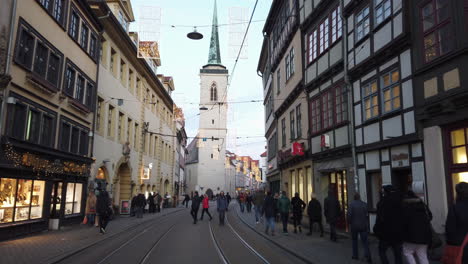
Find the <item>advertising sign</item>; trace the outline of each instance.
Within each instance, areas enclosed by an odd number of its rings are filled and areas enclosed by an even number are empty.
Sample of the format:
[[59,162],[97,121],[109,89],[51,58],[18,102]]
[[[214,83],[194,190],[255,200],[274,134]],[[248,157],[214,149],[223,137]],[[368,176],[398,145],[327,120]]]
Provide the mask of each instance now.
[[138,41],[138,58],[153,59],[160,59],[159,49],[158,44],[156,41]]
[[123,215],[130,214],[130,201],[128,200],[121,200],[120,205],[120,214]]

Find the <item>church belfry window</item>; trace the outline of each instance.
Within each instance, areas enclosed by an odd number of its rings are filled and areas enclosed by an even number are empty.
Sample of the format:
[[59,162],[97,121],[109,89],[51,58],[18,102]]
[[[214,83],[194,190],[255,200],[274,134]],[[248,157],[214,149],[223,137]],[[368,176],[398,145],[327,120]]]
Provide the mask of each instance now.
[[217,88],[215,83],[214,82],[211,86],[210,91],[210,100],[213,101],[217,101]]

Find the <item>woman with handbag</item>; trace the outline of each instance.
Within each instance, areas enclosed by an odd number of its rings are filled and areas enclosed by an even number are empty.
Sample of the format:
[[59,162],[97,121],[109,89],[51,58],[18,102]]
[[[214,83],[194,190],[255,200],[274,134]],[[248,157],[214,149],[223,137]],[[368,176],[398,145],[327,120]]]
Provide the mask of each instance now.
[[446,240],[447,244],[444,250],[444,254],[442,260],[443,264],[459,264],[463,263],[462,260],[463,251],[462,246],[465,243],[468,232],[468,183],[462,182],[457,184],[455,188],[457,196],[456,199],[456,203],[450,207],[447,218],[446,223]]

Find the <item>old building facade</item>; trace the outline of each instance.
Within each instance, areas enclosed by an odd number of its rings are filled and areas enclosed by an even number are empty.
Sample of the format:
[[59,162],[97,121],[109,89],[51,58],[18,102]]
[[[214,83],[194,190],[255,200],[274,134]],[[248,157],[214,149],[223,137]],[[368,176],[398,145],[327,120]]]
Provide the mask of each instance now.
[[61,0],[49,1],[8,1],[13,5],[11,11],[11,37],[7,43],[10,48],[7,56],[8,70],[11,80],[2,90],[3,98],[1,114],[0,209],[0,231],[2,239],[48,228],[57,229],[61,224],[81,220],[84,212],[87,184],[93,159],[93,132],[95,101],[98,75],[99,47],[99,36],[102,26],[85,1],[80,0],[66,1]]

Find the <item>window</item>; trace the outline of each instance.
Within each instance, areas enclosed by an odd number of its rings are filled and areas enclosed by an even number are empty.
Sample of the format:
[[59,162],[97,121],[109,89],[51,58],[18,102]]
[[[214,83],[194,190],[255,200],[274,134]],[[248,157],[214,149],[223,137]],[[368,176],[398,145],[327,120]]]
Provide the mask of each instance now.
[[274,103],[273,92],[270,92],[270,93],[267,98],[266,107],[265,105],[266,121],[268,118],[272,113],[274,109]]
[[364,120],[368,120],[375,117],[379,115],[378,89],[376,79],[363,87],[363,98],[364,116]]
[[321,98],[322,98],[321,107],[322,105],[322,129],[326,129],[331,127],[334,123],[333,116],[334,105],[333,104],[333,91],[332,89],[328,89],[328,91],[324,92]]
[[42,127],[40,137],[40,142],[41,144],[49,147],[53,147],[54,143],[55,127],[54,121],[55,123],[55,118],[52,116],[43,113],[42,118]]
[[[132,70],[130,69],[129,68],[128,82],[128,86],[131,93],[133,94],[133,82],[134,74]],[[154,102],[153,100],[152,102]]]
[[128,118],[127,121],[127,129],[126,142],[130,143],[131,137],[131,130],[133,127],[132,119]]
[[295,72],[295,68],[294,57],[295,55],[294,48],[291,48],[289,55],[290,59],[290,76],[292,76]]
[[89,147],[89,137],[88,139],[89,130],[76,124],[72,122],[67,119],[62,119],[61,123],[60,140],[60,149],[63,151],[70,152],[74,154],[82,155],[87,156]]
[[125,80],[125,75],[126,65],[124,61],[122,60],[121,59],[120,68],[120,79],[123,83]]
[[89,54],[92,58],[96,60],[98,59],[97,56],[97,37],[93,34],[91,34],[89,49]]
[[39,143],[40,128],[41,122],[41,116],[40,112],[34,109],[30,108],[28,112],[27,122],[26,127],[26,140],[35,143]]
[[270,160],[276,156],[277,150],[277,136],[276,132],[275,132],[268,141],[268,159]]
[[43,78],[47,77],[45,76],[47,68],[48,50],[44,45],[38,42],[36,46],[35,57],[35,59],[33,71]]
[[67,61],[67,64],[64,81],[64,93],[68,96],[74,98],[73,102],[77,102],[87,110],[92,110],[94,107],[94,102],[93,98],[94,94],[94,83],[79,69],[70,61]]
[[312,133],[316,133],[320,131],[321,129],[321,117],[320,102],[321,98],[319,97],[311,101],[310,105],[311,111],[311,119],[310,117],[311,127]]
[[111,48],[110,66],[110,72],[115,75],[115,70],[114,72],[115,64],[116,56],[117,56],[116,52]]
[[83,49],[87,50],[88,46],[88,38],[89,30],[87,26],[82,23],[81,30],[80,41],[80,45]]
[[45,181],[7,178],[0,178],[0,193],[2,193],[2,202],[0,205],[0,224],[5,223],[9,223],[42,218],[43,207],[44,203]]
[[125,30],[127,30],[128,24],[128,23],[122,12],[122,11],[119,10],[118,19],[120,23],[124,29]]
[[392,12],[391,5],[391,1],[389,0],[375,0],[375,26],[379,25],[381,23],[390,16]]
[[211,101],[215,101],[219,100],[217,98],[217,88],[215,83],[214,82],[211,86],[210,91],[210,99]]
[[134,137],[133,141],[134,143],[134,147],[137,151],[139,148],[138,136],[139,132],[139,125],[135,123],[134,132]]
[[111,105],[109,105],[108,112],[108,127],[107,136],[109,137],[113,137],[114,135],[114,130],[113,126],[114,122],[113,120],[115,108]]
[[76,73],[74,69],[70,66],[68,66],[66,70],[65,77],[65,88],[64,90],[65,94],[70,95],[68,96],[73,96],[73,92],[75,83],[75,75]]
[[78,40],[79,21],[79,17],[77,13],[74,11],[71,12],[69,31],[69,35],[75,40]]
[[50,53],[49,60],[47,76],[47,81],[49,81],[53,86],[57,87],[58,85],[58,81],[59,77],[60,69],[61,58],[55,54],[54,53]]
[[429,62],[438,57],[452,50],[453,46],[453,34],[451,29],[451,25],[449,7],[449,0],[432,0],[420,8],[421,15],[421,22],[424,38],[424,54],[425,62]]
[[38,1],[46,10],[59,24],[63,25],[65,20],[64,18],[65,4],[65,0],[38,0]]
[[94,85],[90,82],[88,80],[87,84],[85,100],[84,104],[89,108],[87,109],[94,110],[94,107],[95,103],[93,99],[94,91]]
[[367,6],[359,12],[357,13],[355,23],[356,38],[355,42],[357,42],[365,37],[369,32],[370,25],[369,12],[369,7]]
[[307,37],[309,38],[308,45],[309,45],[308,50],[308,57],[309,63],[313,61],[317,58],[317,30],[315,30]]
[[328,17],[320,24],[319,29],[319,55],[323,53],[329,46],[329,19]]
[[399,79],[400,81],[399,74],[399,70],[394,70],[385,74],[380,78],[381,86],[383,97],[382,99],[383,103],[383,108],[382,112],[387,113],[400,108],[401,107],[400,90]]
[[16,59],[17,62],[22,65],[29,69],[31,65],[33,59],[34,47],[35,39],[30,33],[23,29],[21,32]]
[[67,183],[66,195],[65,206],[65,215],[78,214],[81,212],[81,205],[83,189],[83,184],[79,183],[69,183],[71,182]]
[[287,81],[290,77],[290,66],[289,55],[290,54],[286,55],[285,60],[285,69],[286,79]]
[[98,97],[97,105],[96,118],[96,131],[101,131],[102,129],[102,121],[104,110],[104,99],[103,99],[100,97]]
[[342,85],[339,86],[335,88],[335,120],[336,124],[339,124],[347,120],[347,102],[346,97],[347,99],[346,90],[346,86]]
[[280,93],[281,85],[280,68],[278,68],[277,75],[277,94],[279,94]]
[[79,102],[83,102],[84,100],[85,81],[85,80],[80,74],[77,79],[76,91],[75,92],[75,100],[76,98]]
[[282,147],[285,147],[286,145],[286,126],[285,119],[284,117],[281,121],[281,125],[282,137]]
[[120,141],[121,141],[125,140],[123,139],[123,135],[124,131],[123,130],[125,126],[124,125],[124,114],[120,112],[119,113],[118,124],[118,128],[116,129],[118,129],[117,133],[118,131],[118,135],[117,139]]
[[468,141],[468,127],[462,127],[449,131],[450,144],[448,149],[451,157],[450,168],[452,189],[455,197],[455,187],[458,183],[463,182],[468,182],[468,161],[467,157]]
[[301,105],[300,103],[297,107],[296,105],[296,121],[297,127],[296,131],[297,135],[297,138],[301,138],[302,136],[302,131],[301,114]]
[[340,6],[337,7],[337,8],[332,11],[331,20],[331,42],[332,44],[338,40],[342,35],[342,22]]
[[290,136],[291,142],[294,138],[295,140],[295,112],[293,109],[290,113]]

